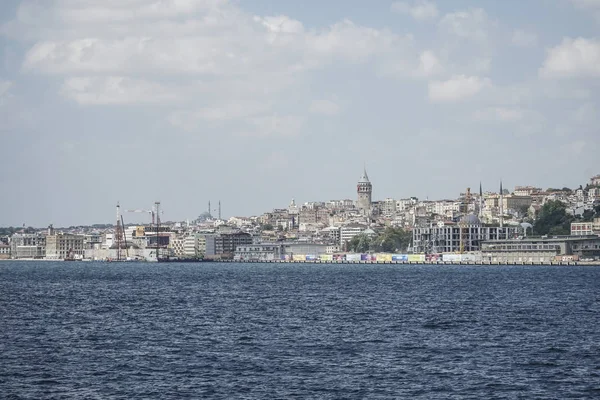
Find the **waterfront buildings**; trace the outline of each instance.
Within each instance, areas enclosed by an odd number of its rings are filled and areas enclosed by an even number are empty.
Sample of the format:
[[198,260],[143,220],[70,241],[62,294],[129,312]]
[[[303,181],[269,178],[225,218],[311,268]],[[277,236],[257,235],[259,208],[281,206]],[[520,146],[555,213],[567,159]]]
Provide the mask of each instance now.
[[455,253],[472,252],[481,251],[481,242],[492,240],[505,240],[517,237],[522,234],[523,230],[520,226],[507,226],[503,227],[495,226],[484,226],[479,219],[472,213],[461,218],[459,223],[438,221],[437,223],[431,222],[427,224],[415,227],[413,230],[413,247],[412,249],[414,253]]
[[249,245],[253,243],[253,238],[249,233],[238,231],[240,232],[223,233],[212,235],[206,235],[206,245],[205,258],[224,259],[233,259],[235,251],[238,246]]
[[[410,251],[414,253],[460,255],[462,260],[468,259],[467,252],[479,253],[484,243],[492,241],[513,241],[526,234],[519,224],[526,222],[535,225],[535,215],[547,201],[556,200],[565,203],[567,212],[578,218],[571,228],[572,235],[581,237],[600,234],[600,220],[584,222],[593,215],[598,215],[600,192],[600,176],[592,177],[588,185],[572,190],[567,188],[542,190],[534,186],[517,186],[512,194],[507,191],[483,194],[481,186],[478,194],[467,190],[455,199],[421,200],[415,197],[396,199],[389,197],[379,201],[372,199],[372,185],[365,169],[357,182],[357,200],[310,201],[298,205],[294,199],[287,207],[251,217],[232,217],[227,220],[199,219],[193,223],[161,223],[158,234],[155,226],[130,226],[123,229],[125,242],[117,251],[113,227],[87,229],[69,228],[56,233],[51,226],[47,232],[22,229],[8,238],[0,238],[3,244],[1,257],[61,259],[85,253],[87,258],[97,259],[132,258],[146,258],[159,247],[161,256],[199,257],[231,259],[235,255],[253,258],[290,256],[296,254],[309,256],[323,252],[327,255],[337,255],[356,235],[365,234],[375,237],[391,225],[412,232]],[[291,248],[293,243],[302,246],[311,244],[323,247],[318,249]],[[82,249],[78,238],[74,243],[67,235],[77,235],[83,238]],[[550,250],[542,247],[540,251]]]
[[30,259],[35,258],[44,258],[46,255],[46,236],[40,233],[16,233],[11,238],[11,258],[20,259],[26,258]]
[[315,259],[324,254],[328,254],[329,246],[322,244],[290,242],[281,242],[277,243],[269,243],[253,244],[237,246],[234,255],[234,260],[245,261],[261,261],[284,260],[298,260]]
[[557,256],[573,256],[572,259],[598,259],[600,256],[600,237],[596,235],[575,237],[571,236],[564,236],[537,238],[526,238],[503,240],[490,240],[483,243],[481,249],[483,260],[486,261],[507,263],[520,262],[551,263],[550,262],[556,261]]
[[84,246],[84,237],[80,235],[58,233],[46,236],[46,259],[63,260],[68,258],[83,259],[85,251]]

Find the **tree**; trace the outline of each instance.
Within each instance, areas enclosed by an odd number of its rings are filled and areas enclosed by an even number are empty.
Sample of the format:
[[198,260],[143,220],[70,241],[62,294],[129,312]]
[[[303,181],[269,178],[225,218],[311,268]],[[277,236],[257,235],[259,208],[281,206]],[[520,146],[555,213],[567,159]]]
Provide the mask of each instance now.
[[566,213],[566,207],[561,201],[549,201],[543,205],[538,214],[538,216],[534,224],[534,232],[539,235],[545,235],[549,234],[554,235],[566,235],[570,234],[570,224],[574,221],[574,217]]
[[592,222],[596,214],[595,211],[590,209],[591,210],[585,210],[581,218],[583,222]]
[[358,252],[363,253],[368,251],[371,245],[371,241],[370,237],[365,234],[360,234],[362,235],[358,235],[359,237],[358,243],[356,247],[356,252]]
[[380,234],[373,242],[372,250],[377,251],[390,252],[403,251],[408,248],[412,239],[412,233],[399,228],[388,227],[385,231]]
[[365,252],[369,250],[371,244],[371,240],[366,234],[362,233],[355,236],[347,243],[347,250],[355,252]]
[[269,223],[265,224],[262,227],[263,230],[272,231],[274,228],[272,224],[267,224]]

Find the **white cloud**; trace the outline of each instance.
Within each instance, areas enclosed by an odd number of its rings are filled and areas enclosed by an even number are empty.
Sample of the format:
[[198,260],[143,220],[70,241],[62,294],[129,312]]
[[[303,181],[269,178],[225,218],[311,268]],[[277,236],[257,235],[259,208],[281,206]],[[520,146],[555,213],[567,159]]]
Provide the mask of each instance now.
[[456,36],[463,39],[478,41],[485,41],[488,37],[488,28],[492,23],[489,19],[487,13],[480,8],[446,14],[440,21],[439,24],[440,29],[445,32]]
[[404,79],[419,79],[431,77],[439,74],[444,71],[444,67],[435,52],[431,50],[424,50],[420,52],[413,48],[408,48],[402,53],[397,53],[390,57],[386,60],[381,62],[381,66],[378,67],[378,71],[382,76]]
[[600,40],[588,39],[579,37],[575,39],[567,38],[563,39],[561,44],[548,50],[546,58],[540,71],[540,75],[547,78],[556,77],[596,77],[600,76]]
[[309,110],[311,113],[329,116],[333,116],[339,114],[341,110],[340,106],[336,103],[330,100],[320,99],[322,100],[315,100],[310,104]]
[[419,61],[419,68],[418,66],[417,74],[421,76],[427,77],[435,75],[443,70],[443,68],[439,60],[433,51],[425,50],[420,54]]
[[536,45],[538,40],[537,34],[518,29],[513,32],[512,39],[512,44],[519,47],[532,47]]
[[437,18],[439,13],[437,7],[433,2],[426,0],[417,0],[411,3],[404,1],[397,1],[391,4],[391,11],[409,15],[416,20],[421,21],[433,19]]
[[304,32],[304,28],[302,22],[295,20],[283,15],[279,16],[269,17],[270,16],[264,17],[255,16],[254,20],[259,22],[267,28],[269,32],[278,33],[286,33],[299,34]]
[[[82,104],[131,104],[170,100],[178,94],[191,100],[188,109],[170,113],[169,121],[180,127],[190,129],[202,121],[228,120],[249,117],[248,113],[233,109],[229,104],[242,104],[251,110],[285,101],[284,91],[304,85],[311,73],[337,63],[372,63],[375,70],[392,57],[412,65],[406,76],[413,76],[419,68],[426,74],[435,66],[435,60],[426,54],[420,67],[418,52],[414,51],[412,37],[398,35],[386,29],[373,29],[346,19],[319,30],[306,30],[301,22],[284,15],[258,16],[247,13],[234,4],[224,0],[166,0],[150,3],[144,0],[58,0],[54,3],[25,0],[21,5],[16,19],[2,27],[6,35],[33,43],[27,51],[22,65],[25,72],[64,76],[63,93]],[[154,94],[146,96],[139,93],[150,93],[151,84],[161,88],[167,95]]]
[[120,76],[110,76],[108,77],[78,77],[66,79],[62,87],[62,92],[66,97],[70,98],[83,105],[99,105],[132,104],[166,103],[173,102],[180,100],[179,95],[171,90],[159,84]]
[[446,81],[434,81],[430,82],[428,87],[429,99],[434,102],[454,102],[463,100],[474,96],[487,87],[491,87],[491,80],[488,78],[482,78],[474,76],[457,75]]

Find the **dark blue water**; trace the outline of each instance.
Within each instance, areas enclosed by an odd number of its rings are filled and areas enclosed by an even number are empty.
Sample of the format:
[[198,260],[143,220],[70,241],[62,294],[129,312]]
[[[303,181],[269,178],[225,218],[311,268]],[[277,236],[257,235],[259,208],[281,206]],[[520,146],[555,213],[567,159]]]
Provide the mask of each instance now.
[[133,398],[156,399],[181,398],[280,398],[535,399],[600,398],[600,267],[487,267],[371,265],[175,264],[29,263],[1,262],[0,267],[0,398]]

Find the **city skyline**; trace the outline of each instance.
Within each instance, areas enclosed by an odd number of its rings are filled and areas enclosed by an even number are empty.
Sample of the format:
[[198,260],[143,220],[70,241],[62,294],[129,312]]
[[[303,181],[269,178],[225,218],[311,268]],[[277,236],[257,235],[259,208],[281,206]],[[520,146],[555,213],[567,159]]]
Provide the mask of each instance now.
[[0,183],[4,194],[0,203],[0,225],[63,226],[111,222],[117,200],[126,208],[147,208],[160,199],[167,219],[175,221],[198,216],[209,200],[223,202],[223,216],[254,215],[288,204],[293,197],[299,202],[354,198],[356,182],[365,161],[373,187],[373,199],[417,197],[421,199],[455,198],[468,187],[496,191],[501,179],[505,186],[573,187],[585,183],[600,170],[594,156],[598,151],[600,52],[600,4],[579,0],[515,2],[473,1],[387,1],[368,5],[360,1],[302,2],[265,0],[240,3],[222,0],[157,2],[155,8],[140,0],[74,2],[65,0],[41,2],[9,0],[0,4]]

